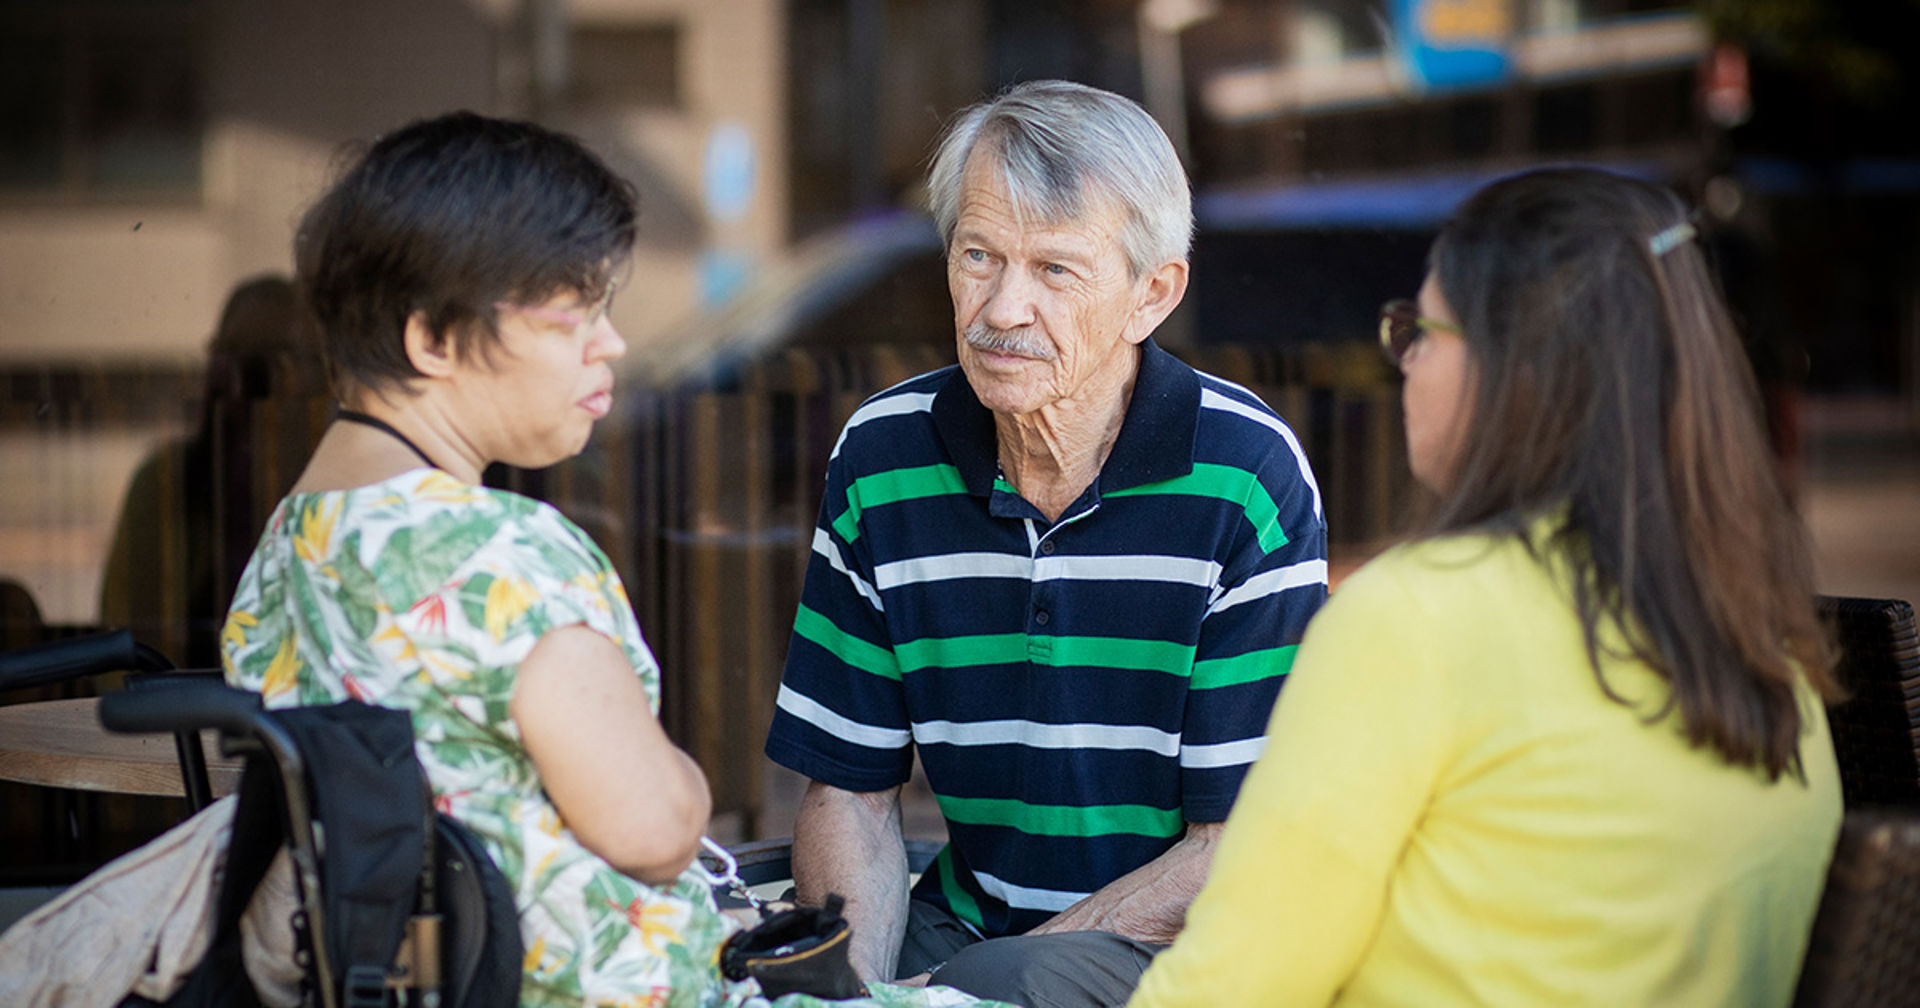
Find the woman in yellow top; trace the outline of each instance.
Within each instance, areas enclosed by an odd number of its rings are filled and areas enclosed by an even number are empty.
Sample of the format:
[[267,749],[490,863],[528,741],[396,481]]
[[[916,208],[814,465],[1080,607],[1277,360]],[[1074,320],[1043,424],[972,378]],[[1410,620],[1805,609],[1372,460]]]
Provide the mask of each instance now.
[[1842,809],[1821,697],[1831,691],[1829,650],[1813,609],[1808,551],[1763,444],[1753,381],[1681,202],[1660,187],[1592,170],[1558,168],[1505,178],[1467,200],[1437,238],[1417,304],[1389,305],[1381,338],[1405,374],[1405,420],[1412,471],[1434,494],[1422,537],[1387,552],[1347,579],[1309,629],[1268,730],[1269,748],[1248,778],[1182,936],[1147,972],[1132,1004],[1154,1008],[1183,1005],[1785,1005],[1790,999]]

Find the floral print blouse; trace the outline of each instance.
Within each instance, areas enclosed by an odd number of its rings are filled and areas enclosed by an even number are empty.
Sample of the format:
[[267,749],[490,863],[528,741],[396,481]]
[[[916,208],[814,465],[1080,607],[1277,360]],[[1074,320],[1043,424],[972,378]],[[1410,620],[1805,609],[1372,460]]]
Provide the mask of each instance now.
[[[350,698],[410,711],[418,752],[441,810],[459,819],[481,837],[516,893],[525,947],[523,1005],[764,1006],[755,984],[724,981],[715,965],[719,946],[738,925],[717,911],[709,887],[691,868],[672,887],[654,888],[617,871],[574,839],[547,797],[508,710],[516,667],[545,632],[581,623],[620,643],[658,710],[659,672],[611,563],[583,532],[548,505],[511,493],[465,484],[438,470],[418,469],[353,490],[291,495],[280,503],[242,577],[221,640],[227,680],[261,693],[269,707],[331,703]],[[917,1008],[976,1003],[956,991],[875,986],[873,1004]],[[781,1008],[820,1003],[791,994]]]

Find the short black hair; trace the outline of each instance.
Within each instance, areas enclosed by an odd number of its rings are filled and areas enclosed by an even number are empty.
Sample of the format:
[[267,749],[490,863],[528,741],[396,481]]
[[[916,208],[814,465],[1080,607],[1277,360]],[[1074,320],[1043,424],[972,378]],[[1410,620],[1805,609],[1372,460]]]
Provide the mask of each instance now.
[[320,331],[335,395],[397,387],[418,376],[404,349],[406,320],[419,312],[436,338],[453,340],[454,352],[485,357],[498,342],[495,302],[538,303],[566,291],[597,300],[625,266],[634,243],[637,200],[634,189],[574,138],[531,123],[497,119],[462,111],[412,123],[372,142],[304,216],[294,242],[300,292]]

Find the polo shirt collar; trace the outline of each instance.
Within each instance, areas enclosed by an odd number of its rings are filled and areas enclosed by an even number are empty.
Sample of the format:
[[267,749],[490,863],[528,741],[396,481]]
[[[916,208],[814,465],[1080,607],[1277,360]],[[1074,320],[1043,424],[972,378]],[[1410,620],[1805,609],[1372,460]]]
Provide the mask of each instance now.
[[[1201,389],[1196,373],[1158,346],[1151,336],[1142,343],[1139,368],[1120,432],[1095,484],[1103,494],[1178,477],[1191,472]],[[989,497],[998,468],[997,445],[992,413],[980,403],[962,369],[956,365],[935,397],[931,410],[935,426],[970,495]]]

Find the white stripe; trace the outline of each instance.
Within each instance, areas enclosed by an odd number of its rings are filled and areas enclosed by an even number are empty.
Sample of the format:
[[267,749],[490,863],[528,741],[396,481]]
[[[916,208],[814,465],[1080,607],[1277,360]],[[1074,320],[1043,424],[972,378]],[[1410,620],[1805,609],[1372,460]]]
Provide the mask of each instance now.
[[1011,907],[1018,909],[1057,912],[1066,910],[1090,894],[1069,891],[1035,888],[1015,885],[983,872],[976,870],[971,873],[983,890]]
[[1036,579],[1170,582],[1209,588],[1218,580],[1220,567],[1211,560],[1170,555],[1130,554],[1113,556],[1076,555],[1043,557],[1036,562]]
[[918,744],[944,743],[965,746],[978,746],[1016,744],[1041,749],[1089,749],[1145,751],[1171,757],[1180,750],[1179,735],[1144,726],[1089,723],[1049,724],[1016,719],[970,722],[932,721],[915,723],[911,733]]
[[830,458],[837,458],[848,432],[867,422],[887,417],[928,411],[935,397],[935,393],[921,393],[890,395],[884,390],[859,407],[843,427],[830,454]]
[[1240,604],[1265,598],[1295,588],[1318,585],[1325,586],[1328,580],[1328,568],[1326,560],[1309,560],[1278,569],[1261,573],[1223,594],[1209,609],[1209,616]]
[[1203,745],[1185,746],[1181,748],[1179,763],[1183,769],[1208,769],[1252,764],[1263,753],[1266,743],[1264,735],[1232,742]]
[[827,560],[831,567],[847,579],[858,593],[870,603],[876,611],[884,612],[884,603],[875,589],[845,565],[844,560],[832,536],[824,529],[816,527],[814,531],[813,550]]
[[994,578],[1027,580],[1035,569],[1032,560],[1020,554],[988,552],[969,552],[916,557],[879,565],[873,573],[876,586],[884,590],[908,584],[964,578]]
[[871,748],[896,749],[904,747],[912,737],[908,730],[869,725],[848,719],[782,684],[778,692],[776,703],[778,708],[817,727],[838,739]]
[[1210,589],[1216,582],[1221,568],[1211,560],[1167,555],[1069,556],[1047,556],[1033,559],[1014,553],[970,552],[916,557],[880,565],[874,572],[874,586],[883,591],[904,585],[963,578],[989,578],[1018,580],[1133,581],[1169,582]]
[[1203,388],[1202,407],[1235,414],[1266,427],[1282,437],[1294,455],[1300,475],[1312,492],[1316,518],[1323,514],[1320,490],[1303,449],[1292,430],[1276,416],[1240,402],[1212,389]]

